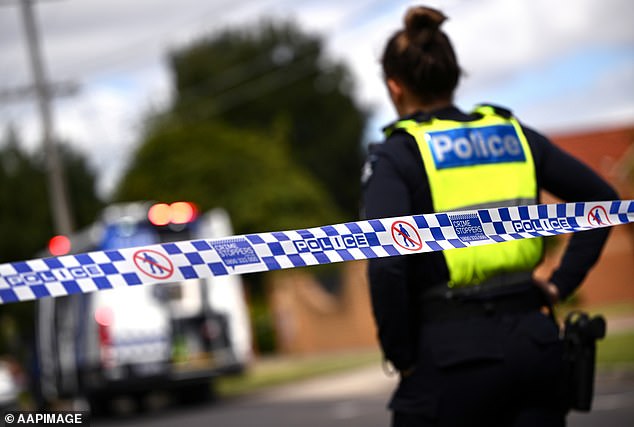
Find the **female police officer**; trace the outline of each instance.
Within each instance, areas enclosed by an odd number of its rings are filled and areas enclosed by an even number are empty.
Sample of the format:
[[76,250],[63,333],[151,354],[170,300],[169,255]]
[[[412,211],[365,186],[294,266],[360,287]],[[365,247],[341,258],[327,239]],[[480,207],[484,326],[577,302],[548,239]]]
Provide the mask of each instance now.
[[[575,234],[570,241],[560,265],[547,283],[535,281],[530,274],[542,258],[542,239],[529,239],[464,249],[370,260],[369,273],[373,309],[383,354],[400,373],[400,382],[390,402],[394,426],[498,426],[565,426],[565,409],[560,394],[562,349],[557,326],[544,309],[551,303],[568,296],[578,287],[598,257],[607,236],[606,229]],[[542,188],[567,201],[615,200],[615,191],[587,167],[554,146],[541,134],[520,124],[508,110],[493,106],[481,106],[468,114],[453,106],[453,95],[461,73],[450,40],[439,27],[446,18],[440,11],[417,6],[407,11],[403,27],[388,40],[382,59],[386,85],[400,119],[385,129],[387,139],[373,154],[373,171],[365,189],[365,216],[375,218],[496,206],[535,204]]]

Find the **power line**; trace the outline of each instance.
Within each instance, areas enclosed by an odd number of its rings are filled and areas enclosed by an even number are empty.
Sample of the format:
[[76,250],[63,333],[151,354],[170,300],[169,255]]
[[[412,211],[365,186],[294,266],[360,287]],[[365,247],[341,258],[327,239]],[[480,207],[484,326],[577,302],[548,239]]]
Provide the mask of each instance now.
[[[115,46],[108,53],[101,52],[96,56],[82,58],[82,66],[91,71],[115,70],[122,67],[130,63],[141,53],[147,52],[149,46],[158,39],[162,39],[163,37],[172,33],[172,30],[167,29],[160,32],[147,35],[140,35],[131,40],[126,40],[125,46]],[[201,11],[197,11],[193,13],[194,17],[182,18],[168,26],[173,29],[188,27],[189,23],[195,21],[200,21],[206,16],[212,16],[215,20],[219,12],[225,10],[236,2],[233,0],[226,0],[222,2],[215,1],[210,3],[209,7],[204,8],[201,17]],[[72,65],[65,67],[63,66],[58,70],[67,71]],[[256,0],[246,0],[246,4],[252,3]],[[149,49],[155,49],[151,45]]]
[[[270,58],[271,52],[267,51],[249,60],[230,65],[227,69],[209,76],[204,80],[193,86],[188,86],[183,94],[187,96],[187,106],[194,103],[195,98],[199,98],[220,95],[217,99],[224,99],[224,105],[217,106],[214,110],[214,114],[219,114],[243,103],[259,97],[286,86],[311,73],[300,73],[294,72],[289,76],[287,67],[269,69],[271,63],[262,59]],[[259,94],[244,89],[245,86],[254,86],[254,81],[271,74],[281,73],[285,73],[285,81],[271,83],[258,87]],[[339,26],[345,28],[349,22],[355,21],[358,17],[360,11],[382,3],[375,0],[368,3],[362,8],[355,9],[341,20]],[[225,83],[225,87],[220,86],[216,91],[210,94],[199,95],[200,91],[209,87],[212,82],[217,84],[218,80]],[[292,66],[305,59],[312,60],[314,52],[303,52],[302,56],[293,58]],[[244,77],[242,81],[236,80],[236,76]],[[256,71],[263,68],[265,72]]]
[[[269,57],[270,52],[264,52],[263,54],[253,57],[248,60],[230,65],[227,69],[209,76],[207,80],[199,82],[197,85],[188,87],[185,95],[196,97],[196,92],[203,90],[209,87],[211,82],[213,82],[216,90],[211,96],[221,93],[225,97],[230,98],[226,92],[236,91],[240,93],[242,85],[249,85],[251,81],[260,77],[261,75],[268,74],[276,70],[270,70],[268,61],[264,60],[264,57]],[[355,21],[369,8],[382,4],[381,1],[374,0],[366,2],[363,6],[355,7],[339,21],[337,28],[347,28],[351,25],[356,26]],[[120,52],[128,52],[123,54],[125,58],[138,53],[139,47],[143,45],[142,40],[137,41],[127,45],[118,51]],[[245,97],[239,94],[236,98],[254,99],[253,96]],[[203,18],[199,13],[195,19],[190,21],[199,21]],[[119,65],[122,61],[117,61],[119,64],[105,67],[111,69]],[[211,11],[215,11],[219,8],[215,4]],[[209,15],[210,11],[206,11],[204,16]],[[287,72],[285,67],[279,71]],[[275,85],[279,88],[287,85]],[[300,60],[302,57],[296,57],[295,60]],[[270,91],[262,91],[263,95]],[[187,21],[180,21],[182,27],[182,23]]]
[[267,73],[258,76],[254,78],[228,90],[206,95],[199,95],[188,97],[186,101],[179,103],[177,107],[186,109],[195,107],[196,99],[207,97],[213,98],[214,102],[213,106],[205,108],[205,112],[214,116],[219,115],[247,102],[259,98],[296,82],[317,72],[315,68],[301,66],[312,61],[314,57],[305,57],[300,61],[296,62],[289,66],[284,68],[274,69]]
[[[217,96],[217,103],[212,114],[219,114],[251,100],[264,96],[283,88],[313,72],[315,69],[293,69],[293,65],[305,58],[304,56],[294,58],[293,63],[288,67],[268,69],[271,63],[264,58],[270,59],[271,52],[267,51],[246,61],[235,63],[220,72],[209,76],[207,80],[201,82],[194,87],[187,87],[188,101],[193,101],[202,95],[195,94],[201,89],[207,88],[210,82],[214,81],[214,94],[204,96]],[[370,6],[382,3],[376,0],[367,2],[363,7],[356,7],[339,21],[337,28],[345,28],[357,26],[354,22]],[[133,49],[129,50],[130,44],[120,51],[128,51],[127,56],[137,51],[137,43],[132,43]],[[284,73],[283,78],[277,78],[280,72]],[[268,67],[261,67],[262,63]],[[250,87],[256,89],[251,91]]]
[[[37,89],[35,85],[27,85],[18,87],[0,89],[0,102],[18,102],[27,98],[33,97],[38,95]],[[49,97],[54,97],[71,96],[77,94],[80,86],[74,82],[57,82],[55,83],[50,83],[46,84],[46,89],[49,93]]]

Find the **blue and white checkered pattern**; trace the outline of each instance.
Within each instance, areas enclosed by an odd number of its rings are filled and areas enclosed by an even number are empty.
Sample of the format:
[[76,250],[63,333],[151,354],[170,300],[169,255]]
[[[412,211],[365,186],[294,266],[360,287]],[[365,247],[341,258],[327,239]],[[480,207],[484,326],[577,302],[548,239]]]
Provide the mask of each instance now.
[[590,229],[634,222],[634,200],[594,202],[506,207],[368,220],[292,231],[259,233],[222,239],[205,239],[168,243],[116,250],[101,251],[50,258],[0,264],[0,303],[6,303],[116,288],[226,275],[266,271],[339,262],[444,250],[522,239],[583,231]]

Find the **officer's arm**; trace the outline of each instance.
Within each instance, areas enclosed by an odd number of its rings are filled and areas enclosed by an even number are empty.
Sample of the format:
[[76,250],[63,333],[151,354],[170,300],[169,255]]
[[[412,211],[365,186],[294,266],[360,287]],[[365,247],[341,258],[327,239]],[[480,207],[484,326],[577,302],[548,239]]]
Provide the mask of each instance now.
[[[605,181],[586,165],[552,144],[544,137],[532,131],[527,131],[527,135],[533,143],[531,148],[535,147],[538,184],[544,189],[559,198],[567,202],[617,200],[618,196],[614,189]],[[560,264],[551,277],[550,282],[556,285],[559,291],[559,298],[563,300],[573,293],[585,278],[588,272],[596,262],[608,236],[609,228],[604,228],[573,234],[569,242]]]
[[[379,340],[385,357],[400,371],[408,370],[414,362],[414,344],[412,340],[412,315],[409,305],[411,301],[407,284],[407,257],[390,257],[369,260],[369,275],[372,306],[378,330]],[[367,218],[379,218],[411,214],[410,196],[403,178],[399,173],[398,166],[393,163],[394,159],[379,155],[374,165],[372,175],[367,184],[365,192],[365,211]]]

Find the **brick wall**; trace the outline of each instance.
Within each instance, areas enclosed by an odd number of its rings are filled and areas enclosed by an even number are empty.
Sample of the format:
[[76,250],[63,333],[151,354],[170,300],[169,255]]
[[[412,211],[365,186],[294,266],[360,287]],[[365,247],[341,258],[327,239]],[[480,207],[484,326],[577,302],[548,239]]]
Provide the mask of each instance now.
[[287,270],[278,272],[271,276],[269,287],[269,298],[273,312],[278,348],[281,353],[303,354],[319,352],[377,346],[376,334],[371,312],[365,265],[365,261],[344,262],[338,266],[340,273],[338,292],[329,292],[319,282],[316,276],[312,274],[310,269]]
[[[581,160],[614,186],[622,199],[634,199],[633,172],[631,168],[634,163],[634,126],[611,129],[550,136],[554,143]],[[634,224],[614,227],[598,262],[590,273],[577,294],[580,304],[587,307],[623,302],[634,302]],[[558,263],[567,238],[549,255],[542,267],[538,271],[538,275],[545,277]],[[546,203],[559,202],[552,195],[543,194],[542,200]]]

